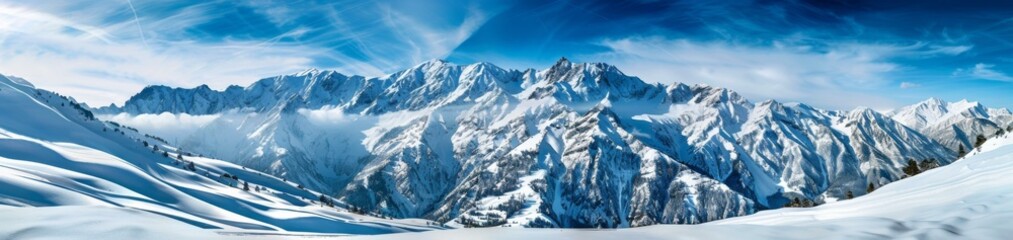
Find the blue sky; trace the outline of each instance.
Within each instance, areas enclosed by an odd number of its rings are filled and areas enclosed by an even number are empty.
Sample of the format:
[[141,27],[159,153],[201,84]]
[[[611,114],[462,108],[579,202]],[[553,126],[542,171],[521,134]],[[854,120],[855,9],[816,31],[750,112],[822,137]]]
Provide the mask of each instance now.
[[545,68],[562,56],[581,62],[608,62],[649,82],[701,83],[730,88],[756,101],[771,99],[806,102],[824,108],[848,109],[862,105],[884,110],[936,96],[952,102],[964,98],[989,105],[1013,108],[1013,3],[990,1],[600,1],[178,1],[0,1],[0,73],[24,77],[44,88],[55,90],[96,106],[122,102],[145,86],[152,84],[191,87],[205,83],[219,89],[232,84],[246,85],[262,77],[292,73],[308,68],[333,69],[349,74],[379,76],[437,57],[462,65],[484,60],[507,68]]

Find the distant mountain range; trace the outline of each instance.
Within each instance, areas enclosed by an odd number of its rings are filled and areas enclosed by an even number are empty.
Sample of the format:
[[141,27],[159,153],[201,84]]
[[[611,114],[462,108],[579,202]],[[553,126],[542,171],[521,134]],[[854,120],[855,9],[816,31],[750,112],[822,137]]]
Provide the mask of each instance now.
[[863,108],[846,111],[825,110],[799,103],[751,102],[730,89],[701,85],[647,83],[605,63],[572,63],[564,58],[545,70],[506,70],[485,62],[461,66],[436,59],[384,77],[368,78],[315,70],[263,79],[246,87],[233,86],[219,92],[204,85],[193,89],[149,86],[123,104],[93,109],[102,119],[117,114],[137,115],[167,113],[216,116],[212,121],[169,144],[287,178],[313,189],[321,190],[363,210],[398,217],[422,217],[465,226],[592,227],[629,227],[665,223],[701,223],[780,207],[797,198],[820,203],[865,194],[870,185],[875,188],[904,177],[903,168],[911,161],[944,165],[954,161],[960,152],[974,149],[978,136],[986,138],[1011,129],[1013,115],[1008,110],[989,108],[974,102],[947,103],[935,98],[885,113]]

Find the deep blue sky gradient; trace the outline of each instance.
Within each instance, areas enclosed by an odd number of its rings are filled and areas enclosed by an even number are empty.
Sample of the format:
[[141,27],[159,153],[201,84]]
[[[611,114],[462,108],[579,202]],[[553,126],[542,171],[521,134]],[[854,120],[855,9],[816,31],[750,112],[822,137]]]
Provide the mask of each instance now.
[[[278,66],[275,70],[257,74],[280,74],[307,67],[338,70],[350,74],[379,76],[434,58],[442,58],[461,65],[482,61],[510,68],[544,68],[563,56],[575,61],[606,61],[648,81],[700,83],[729,87],[759,101],[766,97],[786,101],[802,101],[829,108],[875,107],[881,109],[910,104],[932,96],[954,101],[965,98],[994,106],[1013,108],[1013,2],[995,1],[674,1],[637,0],[623,1],[407,1],[403,0],[385,1],[112,1],[0,1],[0,6],[22,10],[12,15],[38,21],[23,12],[43,13],[65,21],[42,19],[66,26],[56,29],[60,35],[103,46],[129,45],[152,52],[155,57],[191,59],[194,63],[211,57],[189,53],[179,46],[227,49],[236,44],[245,47],[234,56],[265,60],[262,69]],[[197,71],[177,78],[155,78],[143,73],[125,74],[68,72],[66,78],[100,76],[134,84],[107,97],[90,96],[109,89],[82,93],[81,98],[99,105],[125,100],[138,87],[149,84],[166,84],[190,87],[204,81],[219,89],[229,84],[244,85],[257,79],[215,81],[225,78],[202,78]],[[0,27],[6,41],[0,43],[6,57],[54,54],[76,59],[83,55],[46,42],[23,40],[52,33]],[[28,78],[56,90],[73,86],[68,83]],[[0,67],[4,74],[44,76],[29,70]],[[752,87],[763,83],[803,86],[762,89]],[[209,61],[200,68],[225,69],[223,61]],[[773,62],[799,61],[794,65],[766,65]],[[90,29],[100,29],[106,39],[100,40]],[[278,60],[287,54],[300,59]],[[819,94],[796,93],[811,89]],[[117,57],[90,56],[98,60]]]

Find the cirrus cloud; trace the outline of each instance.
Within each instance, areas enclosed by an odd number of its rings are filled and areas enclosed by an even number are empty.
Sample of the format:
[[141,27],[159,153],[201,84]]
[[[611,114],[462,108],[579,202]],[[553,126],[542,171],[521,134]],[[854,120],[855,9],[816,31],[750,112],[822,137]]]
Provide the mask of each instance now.
[[0,74],[20,76],[40,87],[73,96],[93,106],[122,102],[145,86],[155,84],[188,87],[206,84],[219,90],[231,85],[245,85],[265,77],[293,73],[309,68],[330,68],[349,74],[377,76],[429,59],[444,57],[481,25],[492,12],[465,5],[458,20],[435,23],[421,20],[422,16],[407,11],[405,4],[383,3],[365,3],[307,2],[298,4],[274,1],[224,1],[162,2],[99,1],[93,3],[49,2],[0,3],[0,67]]
[[996,66],[992,64],[979,63],[974,65],[974,67],[970,69],[969,75],[972,77],[981,79],[999,81],[1013,82],[1013,77],[1003,72],[994,69]]

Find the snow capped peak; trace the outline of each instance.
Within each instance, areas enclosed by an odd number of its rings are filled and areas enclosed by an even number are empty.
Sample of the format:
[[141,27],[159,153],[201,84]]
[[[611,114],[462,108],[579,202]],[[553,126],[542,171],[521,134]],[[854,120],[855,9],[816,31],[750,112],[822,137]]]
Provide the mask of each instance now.
[[16,76],[8,75],[4,75],[0,74],[0,77],[5,78],[9,80],[14,83],[33,88],[35,87],[32,83],[25,79]]
[[876,111],[868,107],[862,106],[857,106],[859,107],[855,107],[851,112],[859,114],[875,113]]
[[541,78],[547,80],[551,82],[563,80],[567,75],[567,74],[571,74],[571,70],[575,65],[568,60],[564,58],[562,58],[549,68],[545,70],[540,72]]
[[963,147],[968,150],[975,142],[978,135],[986,137],[991,136],[1005,129],[1013,122],[1013,118],[1006,112],[999,110],[987,108],[978,102],[969,101],[965,99],[955,102],[945,102],[936,98],[931,99],[909,106],[903,107],[888,113],[890,117],[904,125],[917,130],[945,145],[949,149],[953,150]]
[[878,121],[884,117],[882,113],[871,108],[862,106],[859,106],[849,112],[849,118],[856,120],[858,119],[862,119],[874,121]]
[[[490,74],[497,75],[504,74],[508,71],[491,63],[485,62],[477,62],[472,64],[464,66],[462,70],[464,76],[469,74],[467,73],[471,73],[471,75]],[[463,76],[462,76],[462,78],[468,78]]]
[[784,106],[796,109],[803,109],[807,111],[820,111],[814,107],[804,103],[798,102],[786,102],[788,103],[783,103]]
[[440,78],[433,78],[427,76],[438,76],[436,75],[445,76],[460,71],[460,67],[441,59],[432,59],[395,74],[392,77],[396,79],[396,81],[402,81],[406,80],[419,81],[437,80]]
[[320,73],[320,70],[319,70],[315,68],[309,68],[298,73],[294,74],[294,76],[298,76],[303,77],[301,76],[315,75]]
[[423,63],[419,65],[434,64],[448,64],[449,62],[443,59],[438,58],[434,58],[423,62]]
[[692,101],[696,103],[712,106],[715,106],[723,104],[729,104],[748,105],[751,107],[752,104],[738,93],[725,88],[713,87],[706,85],[697,85],[698,87],[693,91],[696,96]]
[[942,106],[946,104],[947,103],[943,100],[939,98],[933,97],[931,97],[917,104],[921,105],[938,106]]
[[561,57],[559,60],[558,59],[554,65],[554,66],[565,65],[569,65],[572,63],[565,57]]
[[941,109],[945,111],[950,104],[938,98],[933,97],[913,105],[911,106],[917,108],[922,111],[929,110]]
[[955,102],[945,102],[937,98],[931,98],[927,100],[889,112],[888,114],[904,124],[917,129],[920,129],[939,124],[941,122],[946,122],[955,117],[959,118],[970,117],[989,118],[988,115],[989,110],[978,102],[969,101],[965,99]]
[[548,80],[552,82],[561,81],[573,81],[582,79],[583,75],[599,76],[606,75],[613,75],[624,76],[630,78],[634,78],[636,77],[627,76],[614,66],[604,63],[574,63],[565,58],[562,58],[549,68],[541,72],[545,80]]
[[487,69],[493,69],[502,70],[501,68],[491,63],[487,62],[476,62],[465,67],[466,69],[470,68],[482,70]]
[[978,102],[973,102],[968,100],[968,99],[965,98],[953,103],[954,104],[964,105],[977,103]]
[[756,113],[768,115],[773,114],[784,114],[786,111],[786,106],[779,102],[775,100],[766,100],[755,105],[752,111]]
[[781,107],[784,105],[778,101],[773,99],[768,99],[770,100],[766,100],[756,105],[756,107]]
[[421,63],[410,69],[428,69],[446,67],[448,67],[457,66],[447,61],[442,59],[438,59],[434,58]]
[[948,108],[960,109],[964,109],[977,106],[977,105],[981,105],[976,101],[970,101],[966,99],[961,99],[961,100],[954,102],[946,104]]

